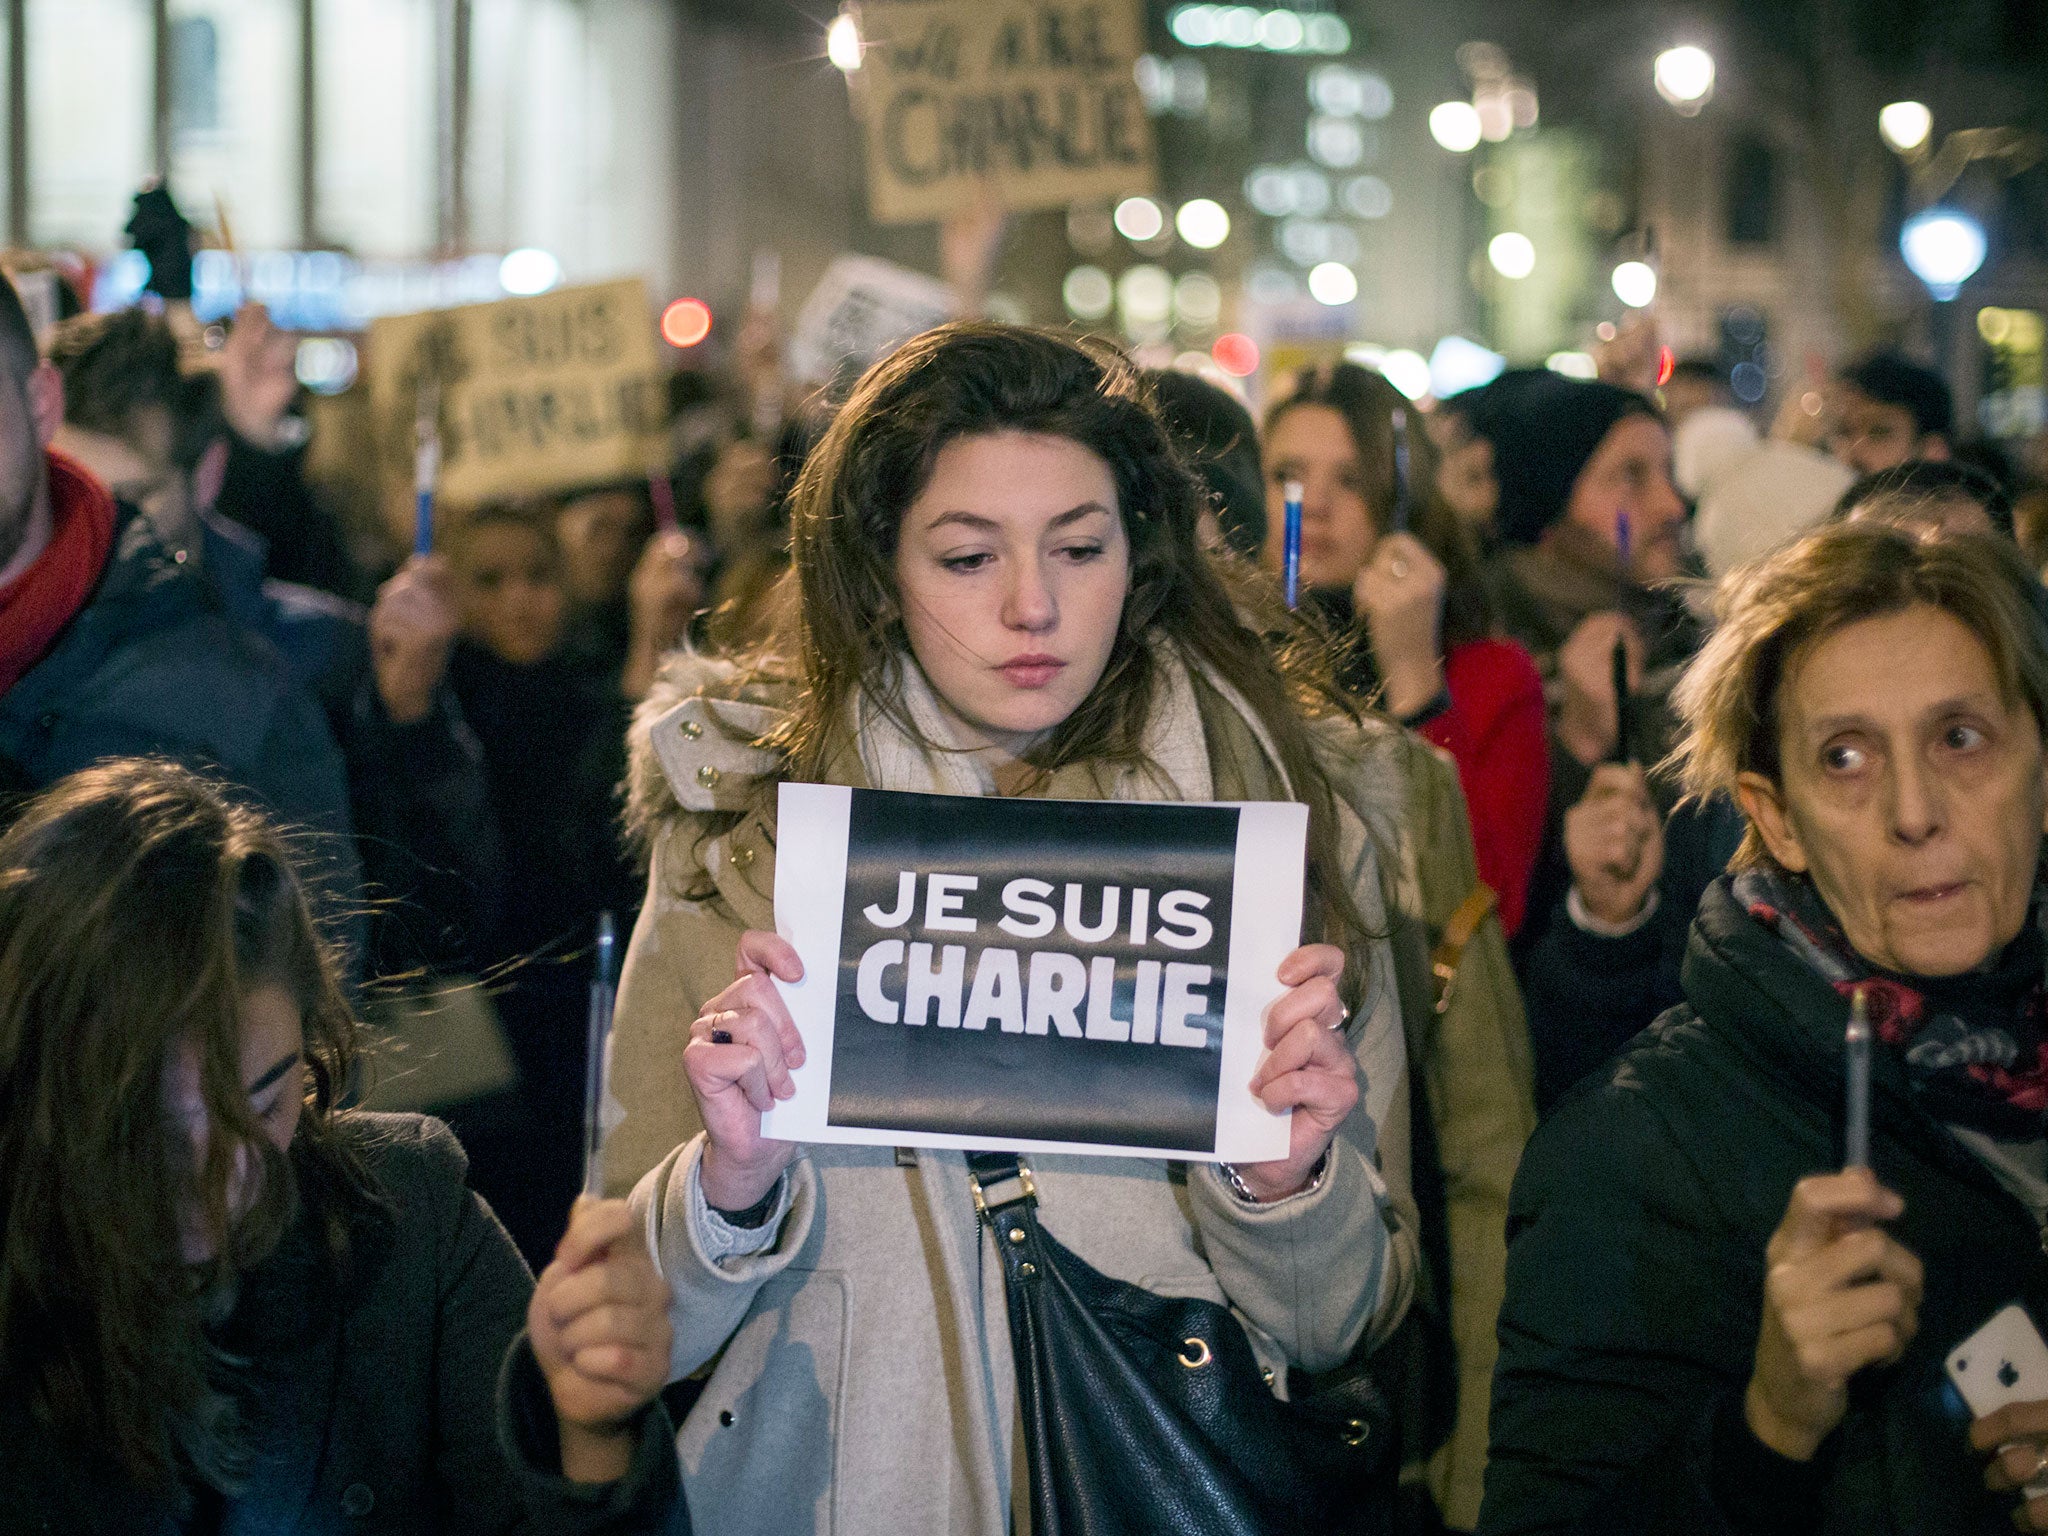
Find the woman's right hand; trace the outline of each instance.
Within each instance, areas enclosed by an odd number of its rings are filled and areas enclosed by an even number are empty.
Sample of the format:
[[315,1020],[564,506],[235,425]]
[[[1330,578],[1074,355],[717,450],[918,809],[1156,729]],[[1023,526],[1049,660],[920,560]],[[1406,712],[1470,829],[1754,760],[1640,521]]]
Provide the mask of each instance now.
[[772,978],[794,983],[803,977],[803,967],[792,945],[773,932],[750,930],[739,939],[737,980],[707,1002],[692,1025],[683,1063],[705,1123],[707,1143],[700,1165],[700,1179],[706,1202],[721,1210],[744,1210],[763,1200],[795,1155],[796,1143],[766,1139],[761,1134],[762,1115],[776,1100],[790,1098],[795,1092],[791,1071],[805,1062],[804,1045]]
[[1923,1277],[1921,1262],[1877,1224],[1902,1215],[1905,1203],[1864,1168],[1850,1168],[1839,1173],[1810,1176],[1794,1187],[1784,1218],[1768,1244],[1763,1316],[1752,1376],[1745,1397],[1745,1417],[1752,1432],[1770,1449],[1793,1460],[1809,1461],[1846,1414],[1848,1380],[1864,1367],[1898,1361],[1917,1332]]

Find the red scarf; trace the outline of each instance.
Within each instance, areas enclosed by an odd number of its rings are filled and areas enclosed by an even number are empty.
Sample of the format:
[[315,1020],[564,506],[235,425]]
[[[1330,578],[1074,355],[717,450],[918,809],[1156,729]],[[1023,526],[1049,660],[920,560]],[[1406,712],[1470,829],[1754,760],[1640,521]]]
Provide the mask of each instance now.
[[53,527],[48,548],[29,568],[0,589],[0,694],[6,693],[43,659],[59,636],[85,604],[105,568],[113,543],[115,512],[112,494],[79,464],[52,450],[46,456]]

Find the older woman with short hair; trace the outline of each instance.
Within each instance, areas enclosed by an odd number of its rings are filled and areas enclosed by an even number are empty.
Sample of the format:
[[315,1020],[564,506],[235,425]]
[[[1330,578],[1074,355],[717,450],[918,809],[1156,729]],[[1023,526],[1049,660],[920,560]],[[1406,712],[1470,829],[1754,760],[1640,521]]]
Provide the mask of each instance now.
[[[2048,1467],[2048,1402],[2016,1406],[1974,1423],[1945,1395],[1944,1358],[2008,1302],[2048,1296],[2048,1033],[2044,1033],[2042,837],[2048,806],[2048,611],[2012,545],[1987,538],[1922,539],[1892,527],[1835,524],[1730,580],[1717,631],[1674,696],[1688,732],[1676,758],[1692,794],[1732,793],[1749,823],[1737,861],[1702,899],[1684,968],[1685,1000],[1567,1099],[1531,1142],[1516,1185],[1483,1530],[1976,1532],[2005,1526],[2048,1531],[2048,1498],[2016,1500],[2013,1490]],[[1858,989],[1876,1029],[1869,1166],[1844,1168],[1844,1029]]]

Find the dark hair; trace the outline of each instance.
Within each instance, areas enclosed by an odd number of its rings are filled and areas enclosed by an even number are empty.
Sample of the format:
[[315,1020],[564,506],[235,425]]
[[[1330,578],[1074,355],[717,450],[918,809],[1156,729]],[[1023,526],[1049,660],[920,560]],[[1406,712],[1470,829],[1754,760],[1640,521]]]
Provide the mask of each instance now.
[[1331,674],[1325,638],[1293,620],[1266,581],[1236,562],[1212,561],[1196,536],[1204,490],[1174,448],[1131,363],[1107,344],[1044,330],[982,322],[958,322],[926,332],[867,370],[805,466],[792,500],[792,550],[798,602],[789,606],[783,631],[753,665],[761,673],[789,657],[803,686],[789,722],[769,739],[796,780],[817,780],[843,737],[849,699],[858,691],[907,732],[914,733],[892,679],[894,661],[909,651],[893,564],[902,518],[926,483],[941,450],[955,440],[1003,431],[1064,437],[1097,455],[1112,474],[1130,551],[1130,586],[1109,660],[1094,690],[1031,756],[1044,773],[1076,761],[1144,765],[1143,732],[1158,690],[1152,641],[1163,636],[1216,673],[1242,697],[1272,739],[1283,770],[1310,814],[1309,896],[1334,942],[1348,945],[1368,932],[1342,878],[1335,792],[1304,717],[1352,714]]
[[39,354],[34,333],[11,277],[0,271],[0,359],[19,387],[38,366]]
[[137,308],[104,314],[82,315],[60,323],[51,334],[48,355],[64,377],[66,421],[81,429],[124,439],[132,436],[139,413],[155,407],[167,411],[175,427],[188,398],[177,338],[166,321]]
[[1395,410],[1405,411],[1410,530],[1446,568],[1441,644],[1446,648],[1488,636],[1494,627],[1491,603],[1468,532],[1437,490],[1437,456],[1418,409],[1378,372],[1347,361],[1328,366],[1305,368],[1295,377],[1290,392],[1268,410],[1265,426],[1268,438],[1288,411],[1307,405],[1321,405],[1343,417],[1360,462],[1369,513],[1383,532],[1397,496],[1393,418]]
[[1926,505],[1959,500],[1978,504],[1999,532],[2008,538],[2014,537],[2014,510],[2010,497],[1990,475],[1972,465],[1958,461],[1916,460],[1862,476],[1845,491],[1829,515],[1839,520],[1860,508],[1876,508],[1887,513],[1906,512]]
[[1184,457],[1203,479],[1225,540],[1241,556],[1255,559],[1266,538],[1266,517],[1263,470],[1257,427],[1245,406],[1227,391],[1191,373],[1176,369],[1151,369],[1143,374],[1158,412]]
[[1504,542],[1534,545],[1567,514],[1577,480],[1614,426],[1639,414],[1661,423],[1664,415],[1646,395],[1601,381],[1571,379],[1542,368],[1506,372],[1486,388],[1472,413],[1475,432],[1492,443],[1499,498],[1494,524]]
[[1939,373],[1896,353],[1879,351],[1841,370],[1840,381],[1878,402],[1907,410],[1914,420],[1916,435],[1953,436],[1954,414],[1952,391]]
[[[167,761],[118,760],[73,774],[31,801],[0,843],[0,1385],[64,1443],[97,1447],[137,1485],[177,1506],[195,1476],[227,1487],[242,1468],[225,1355],[207,1336],[202,1308],[272,1248],[303,1199],[339,1272],[347,1270],[349,1206],[379,1202],[372,1178],[338,1134],[333,1118],[356,1058],[357,1028],[279,832],[217,785]],[[308,1090],[290,1158],[280,1154],[251,1110],[241,1070],[242,999],[261,984],[282,986],[301,1012]],[[204,1161],[195,1169],[188,1137],[165,1113],[164,1069],[181,1046],[194,1051],[210,1128]],[[184,1260],[180,1226],[196,1218],[213,1239],[213,1257],[195,1266]],[[229,1194],[237,1163],[254,1168],[254,1203],[238,1213]]]

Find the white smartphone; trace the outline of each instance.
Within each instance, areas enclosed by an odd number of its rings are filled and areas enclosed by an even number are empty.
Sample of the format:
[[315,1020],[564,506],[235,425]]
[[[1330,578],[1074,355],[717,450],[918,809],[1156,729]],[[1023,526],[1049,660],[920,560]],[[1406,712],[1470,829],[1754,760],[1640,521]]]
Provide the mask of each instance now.
[[[2026,1311],[2016,1303],[2000,1309],[1987,1323],[1951,1351],[1945,1362],[1946,1373],[1973,1414],[1980,1418],[2008,1404],[2048,1400],[2048,1345]],[[2048,1475],[2027,1485],[2024,1491],[2029,1499],[2048,1495]]]

